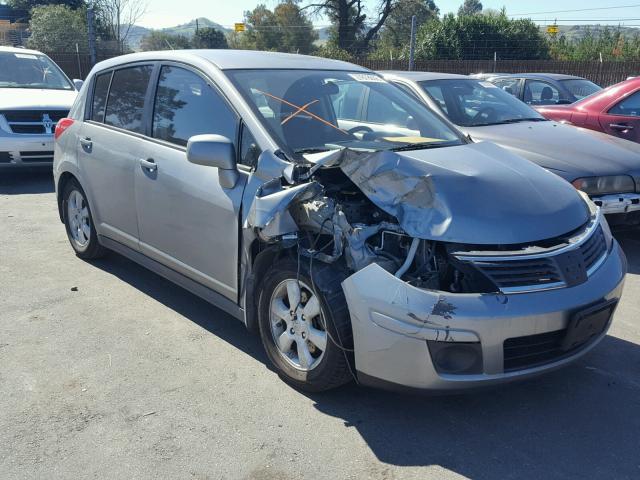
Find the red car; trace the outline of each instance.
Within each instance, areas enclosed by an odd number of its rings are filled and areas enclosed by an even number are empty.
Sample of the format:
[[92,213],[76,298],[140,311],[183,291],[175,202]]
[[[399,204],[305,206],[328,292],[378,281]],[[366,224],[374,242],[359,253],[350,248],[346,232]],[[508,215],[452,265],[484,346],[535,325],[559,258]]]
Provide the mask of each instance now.
[[633,78],[607,88],[570,105],[542,106],[535,108],[544,116],[552,120],[573,124],[573,125],[607,133],[625,139],[640,143],[640,78]]

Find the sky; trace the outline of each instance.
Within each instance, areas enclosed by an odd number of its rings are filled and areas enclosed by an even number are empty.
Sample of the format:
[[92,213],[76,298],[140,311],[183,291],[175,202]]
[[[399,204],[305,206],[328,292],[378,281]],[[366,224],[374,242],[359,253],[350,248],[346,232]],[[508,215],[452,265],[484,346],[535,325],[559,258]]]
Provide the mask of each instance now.
[[[551,24],[557,19],[559,24],[593,24],[593,23],[635,26],[640,26],[640,1],[626,0],[545,0],[528,1],[515,0],[482,0],[484,8],[500,9],[505,6],[508,14],[524,14],[542,24]],[[272,8],[277,4],[278,0],[178,0],[148,0],[147,12],[137,23],[150,28],[163,28],[185,23],[197,17],[205,17],[224,26],[230,27],[236,22],[242,21],[244,11],[252,9],[261,2]],[[434,0],[442,13],[456,12],[463,0]],[[327,20],[321,17],[313,20],[317,26],[327,25]],[[379,0],[364,0],[369,5],[374,8]],[[585,11],[557,12],[560,10],[583,10]],[[302,5],[314,2],[302,0]]]

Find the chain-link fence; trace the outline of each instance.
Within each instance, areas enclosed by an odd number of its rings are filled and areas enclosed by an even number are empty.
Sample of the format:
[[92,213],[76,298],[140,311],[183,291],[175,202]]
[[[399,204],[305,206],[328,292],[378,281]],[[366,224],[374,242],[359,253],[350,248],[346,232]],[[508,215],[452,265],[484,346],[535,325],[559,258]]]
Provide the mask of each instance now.
[[[588,79],[602,86],[608,86],[624,80],[630,76],[640,76],[640,61],[572,61],[538,60],[415,60],[415,71],[427,71],[463,74],[499,72],[504,73],[520,73],[535,72],[558,73],[580,76]],[[92,67],[90,55],[82,53],[78,54],[71,52],[45,52],[62,68],[69,77],[84,79]],[[354,60],[357,64],[373,70],[408,70],[408,60],[374,60],[365,58]],[[99,61],[116,56],[107,54],[98,54],[97,59]]]
[[[500,72],[501,73],[533,73],[538,72],[567,74],[583,77],[603,86],[608,86],[624,80],[631,76],[640,75],[640,61],[569,61],[547,60],[416,60],[414,70],[419,71],[426,71],[463,74]],[[409,61],[405,60],[381,60],[361,59],[354,62],[373,70],[407,70]]]

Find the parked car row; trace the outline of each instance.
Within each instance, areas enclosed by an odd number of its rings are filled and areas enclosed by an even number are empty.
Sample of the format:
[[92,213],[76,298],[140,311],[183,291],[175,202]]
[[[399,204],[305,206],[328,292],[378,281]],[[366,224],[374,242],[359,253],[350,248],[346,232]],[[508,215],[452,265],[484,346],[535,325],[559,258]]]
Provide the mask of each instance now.
[[[605,195],[625,193],[624,177],[636,182],[635,146],[549,121],[493,84],[464,77],[374,72],[340,61],[277,53],[203,50],[139,53],[100,62],[91,72],[67,118],[57,122],[54,173],[60,216],[74,251],[80,258],[93,259],[113,249],[213,303],[259,332],[268,357],[283,379],[300,388],[323,391],[355,379],[363,384],[393,388],[432,389],[464,389],[526,378],[566,364],[585,354],[605,336],[622,291],[627,262],[602,213],[613,213]],[[603,178],[606,188],[588,183],[593,176]]]
[[527,159],[560,176],[591,197],[613,225],[640,225],[640,164],[640,145],[605,135],[550,121],[529,106],[513,97],[493,83],[459,75],[413,72],[383,72],[384,77],[418,98],[431,109],[450,121],[475,141],[491,141]]
[[216,50],[152,52],[122,56],[96,64],[76,98],[75,85],[45,55],[22,49],[0,49],[0,89],[15,89],[0,99],[0,145],[8,145],[6,166],[37,165],[29,156],[51,161],[51,129],[55,128],[54,178],[60,216],[75,254],[82,259],[98,258],[110,250],[119,252],[223,309],[260,334],[269,359],[284,380],[304,390],[326,390],[353,380],[373,386],[427,390],[466,389],[530,377],[569,363],[593,348],[605,335],[622,292],[626,261],[604,217],[617,224],[635,225],[640,204],[640,146],[628,141],[548,120],[533,109],[550,99],[562,104],[596,90],[596,85],[570,78],[495,75],[487,79],[441,74],[371,71],[348,63],[289,54]]

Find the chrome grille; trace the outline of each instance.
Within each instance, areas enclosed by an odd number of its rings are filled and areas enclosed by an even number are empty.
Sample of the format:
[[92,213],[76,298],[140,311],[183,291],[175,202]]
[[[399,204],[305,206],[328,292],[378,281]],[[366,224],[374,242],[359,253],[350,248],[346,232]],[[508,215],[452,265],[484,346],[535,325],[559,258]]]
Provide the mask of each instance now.
[[21,151],[20,154],[21,161],[24,163],[49,162],[53,162],[53,151]]
[[562,276],[553,260],[549,258],[543,258],[539,259],[488,262],[480,261],[474,262],[475,266],[478,268],[494,282],[499,288],[511,288],[520,287],[526,285],[534,286],[538,285],[547,286],[562,282]]
[[585,267],[588,272],[596,265],[606,252],[606,244],[602,227],[599,226],[594,234],[581,245],[580,250],[583,256]]
[[603,229],[600,223],[600,213],[579,238],[572,243],[559,248],[551,249],[542,253],[528,254],[514,254],[503,256],[489,255],[477,255],[455,254],[458,259],[472,264],[498,287],[503,293],[515,293],[575,286],[585,282],[592,273],[596,271],[606,256],[606,242]]
[[58,121],[68,115],[68,110],[6,110],[0,112],[4,117],[12,133],[19,134],[52,134]]
[[13,158],[10,152],[0,152],[0,163],[11,163],[13,159]]

